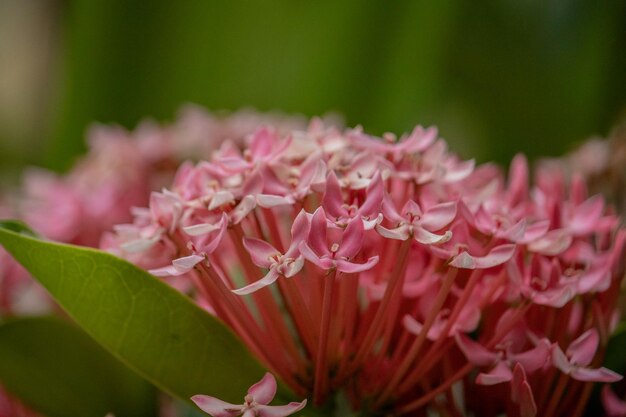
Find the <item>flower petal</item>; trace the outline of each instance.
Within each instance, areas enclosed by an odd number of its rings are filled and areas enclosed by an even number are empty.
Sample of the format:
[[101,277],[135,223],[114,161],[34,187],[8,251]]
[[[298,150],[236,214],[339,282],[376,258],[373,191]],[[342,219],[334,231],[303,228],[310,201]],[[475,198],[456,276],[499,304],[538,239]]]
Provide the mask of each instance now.
[[252,396],[257,403],[265,405],[269,403],[274,397],[276,393],[277,385],[274,376],[267,371],[261,380],[250,387],[248,394]]
[[463,252],[451,260],[450,265],[458,268],[469,269],[485,269],[500,265],[510,260],[515,252],[516,246],[513,244],[505,244],[493,248],[486,256],[480,257],[475,257],[466,252]]
[[493,385],[512,380],[513,374],[510,368],[506,364],[505,362],[498,362],[496,366],[488,373],[480,373],[476,379],[476,383],[482,385]]
[[377,171],[367,189],[367,196],[360,208],[359,212],[362,216],[371,217],[377,216],[380,212],[384,193],[384,185],[381,174]]
[[241,414],[243,410],[243,405],[236,405],[222,401],[214,397],[203,395],[194,395],[191,399],[201,410],[213,417],[235,417]]
[[626,416],[626,401],[620,399],[611,388],[609,385],[605,385],[602,390],[601,397],[604,408],[606,412],[609,417],[621,417]]
[[201,262],[205,259],[204,256],[194,254],[188,256],[176,259],[172,261],[172,265],[176,268],[184,272],[187,272],[192,269],[197,264]]
[[457,210],[456,202],[447,202],[430,207],[424,212],[419,224],[429,231],[434,231],[439,230],[452,222],[456,216]]
[[308,238],[308,244],[310,247],[318,256],[330,254],[327,244],[327,224],[326,215],[324,209],[320,207],[314,213],[311,222]]
[[298,214],[294,220],[291,229],[291,246],[297,246],[302,241],[309,235],[309,231],[311,227],[311,222],[308,213],[302,209]]
[[618,381],[622,379],[622,376],[604,367],[596,369],[584,368],[580,368],[576,367],[571,371],[570,376],[575,379],[580,381],[601,382],[610,383]]
[[210,201],[208,208],[209,210],[213,210],[225,204],[230,203],[234,201],[234,195],[230,191],[220,190],[213,195]]
[[559,346],[555,344],[552,348],[552,362],[554,366],[566,374],[570,374],[573,368],[564,352],[563,352]]
[[159,277],[178,276],[187,272],[189,271],[182,271],[176,268],[172,265],[171,265],[163,267],[154,269],[152,269],[148,270],[148,272],[155,276]]
[[294,276],[296,274],[303,268],[304,262],[304,258],[301,254],[292,262],[288,264],[286,268],[283,268],[283,273],[285,277],[290,278]]
[[273,267],[263,278],[257,281],[239,289],[232,290],[232,292],[238,295],[246,295],[254,292],[271,284],[275,282],[279,276],[279,275]]
[[378,233],[382,236],[389,239],[404,240],[409,239],[409,225],[404,224],[394,229],[388,229],[378,224],[375,228]]
[[333,262],[327,255],[323,255],[323,257],[318,256],[310,247],[306,241],[302,241],[299,246],[299,250],[305,259],[323,269],[329,269],[334,266]]
[[337,265],[337,270],[346,273],[356,273],[371,269],[378,263],[379,257],[375,256],[368,259],[368,261],[362,264],[353,263],[345,260],[339,259],[335,261],[336,267]]
[[216,235],[209,239],[208,244],[204,238],[202,246],[202,251],[208,254],[212,254],[217,248],[221,242],[223,238],[227,228],[228,224],[228,217],[226,213],[222,213],[221,219],[219,223],[218,222],[219,230]]
[[268,243],[260,239],[248,237],[243,237],[243,245],[250,255],[252,260],[255,265],[264,268],[269,268],[272,263],[271,257],[283,255],[278,250]]
[[183,231],[187,234],[191,236],[198,236],[208,234],[219,229],[222,226],[219,224],[202,223],[184,227],[183,226]]
[[340,184],[333,170],[331,170],[327,177],[326,188],[322,202],[322,206],[329,215],[336,219],[346,215],[346,210],[342,208],[343,202],[343,198]]
[[535,417],[537,414],[537,406],[535,402],[531,387],[527,381],[523,381],[521,384],[520,389],[518,394],[519,398],[520,412],[520,417]]
[[549,256],[554,256],[559,254],[569,248],[572,242],[572,238],[571,234],[562,229],[556,229],[548,232],[540,238],[528,244],[528,250]]
[[364,231],[363,222],[360,217],[354,217],[348,224],[343,234],[341,243],[337,252],[337,257],[341,257],[350,258],[355,256],[360,251],[363,241]]
[[570,359],[571,364],[579,366],[586,366],[590,364],[594,357],[599,343],[599,336],[596,330],[592,328],[588,330],[570,344],[566,352],[567,357]]
[[256,198],[258,205],[264,208],[270,208],[283,205],[290,205],[294,203],[293,198],[289,196],[284,196],[265,194],[257,194]]
[[439,235],[428,231],[420,226],[416,226],[413,228],[414,234],[414,239],[418,242],[427,245],[439,244],[444,243],[450,240],[452,236],[452,232],[446,231],[443,235]]
[[153,237],[145,239],[143,238],[134,240],[121,244],[120,248],[126,252],[131,253],[137,253],[145,251],[149,249],[155,245],[159,241],[161,237],[160,233],[156,233]]
[[301,410],[306,406],[307,401],[306,399],[301,402],[290,402],[289,404],[281,406],[257,405],[256,409],[258,412],[258,417],[286,417]]
[[599,195],[595,195],[584,202],[574,209],[574,213],[569,223],[568,229],[576,236],[584,235],[591,232],[596,227],[604,209],[604,199]]
[[520,354],[510,355],[511,358],[521,364],[528,373],[532,373],[544,366],[550,357],[550,344],[545,338],[539,341],[536,347]]
[[231,222],[234,224],[238,224],[256,207],[257,203],[255,198],[251,195],[246,195],[230,214]]
[[256,408],[258,411],[258,417],[286,417],[303,409],[306,405],[306,399],[303,401],[298,403],[296,402],[292,402],[286,405],[257,405]]
[[481,344],[471,339],[466,335],[458,332],[455,336],[457,344],[470,363],[479,366],[486,366],[494,364],[498,359],[498,354],[487,349]]

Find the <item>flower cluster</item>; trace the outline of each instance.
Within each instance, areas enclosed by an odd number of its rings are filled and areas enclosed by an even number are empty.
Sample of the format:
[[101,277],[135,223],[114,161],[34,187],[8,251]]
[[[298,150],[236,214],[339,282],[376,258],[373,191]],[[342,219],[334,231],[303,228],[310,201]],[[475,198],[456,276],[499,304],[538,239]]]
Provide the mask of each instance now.
[[[305,120],[297,117],[287,117],[276,114],[261,114],[245,110],[226,116],[213,115],[194,105],[183,108],[174,124],[162,127],[153,122],[145,121],[131,132],[116,126],[94,125],[88,133],[89,152],[67,173],[62,175],[41,169],[30,169],[25,173],[22,187],[0,199],[0,218],[21,218],[40,235],[56,241],[98,248],[102,234],[117,224],[131,221],[131,207],[147,205],[151,192],[171,183],[177,168],[185,159],[207,159],[218,146],[226,141],[236,146],[242,146],[246,136],[262,124],[273,124],[281,133],[306,126]],[[0,315],[39,312],[46,303],[42,292],[28,279],[29,275],[0,247]]]
[[265,126],[240,143],[225,142],[207,160],[181,165],[171,186],[151,195],[148,208],[134,209],[134,222],[115,226],[101,246],[167,279],[232,328],[256,356],[299,395],[310,396],[318,407],[343,397],[353,409],[374,414],[419,415],[429,409],[444,415],[509,415],[576,416],[582,414],[594,382],[615,382],[622,377],[601,366],[606,342],[618,319],[616,305],[622,276],[625,232],[600,196],[588,196],[583,180],[540,175],[531,186],[526,158],[516,156],[507,177],[494,165],[477,166],[450,153],[435,129],[418,127],[399,139],[389,134],[380,139],[365,134],[360,128],[341,131],[314,121],[307,130],[294,130],[286,135]]
[[[119,127],[100,125],[93,126],[88,133],[88,153],[78,161],[68,173],[62,175],[41,169],[29,169],[24,176],[22,186],[13,192],[0,195],[0,218],[21,218],[41,236],[57,241],[98,248],[102,234],[117,224],[132,220],[131,207],[147,205],[150,192],[171,183],[178,166],[186,159],[205,159],[224,142],[243,147],[245,137],[262,124],[271,124],[284,133],[307,125],[302,117],[288,117],[278,114],[260,114],[246,109],[229,115],[211,114],[196,106],[184,107],[174,124],[162,127],[148,120],[131,132]],[[55,308],[44,290],[31,279],[27,271],[0,246],[0,317],[17,315],[46,313]],[[27,415],[24,407],[5,393],[0,385],[0,416]]]

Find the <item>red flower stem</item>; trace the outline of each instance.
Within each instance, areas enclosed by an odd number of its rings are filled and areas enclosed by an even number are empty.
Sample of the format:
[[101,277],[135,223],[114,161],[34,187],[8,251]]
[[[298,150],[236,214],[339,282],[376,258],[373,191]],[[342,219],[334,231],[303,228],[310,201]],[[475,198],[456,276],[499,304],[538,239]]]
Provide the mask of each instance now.
[[[305,365],[300,354],[286,325],[283,317],[269,289],[265,288],[251,294],[254,300],[265,327],[273,337],[281,342],[282,348],[298,369],[303,369]],[[245,273],[248,284],[254,282],[259,278],[258,268],[252,262],[242,242],[243,238],[243,231],[240,225],[234,225],[231,231],[231,237],[240,261]]]
[[[239,322],[245,327],[247,332],[250,333],[253,341],[252,346],[257,345],[263,354],[261,358],[265,358],[265,362],[280,375],[282,379],[298,393],[302,393],[306,391],[299,382],[293,377],[294,371],[288,368],[288,364],[283,357],[279,357],[274,353],[281,351],[282,347],[281,343],[262,330],[248,309],[241,300],[226,287],[222,278],[211,268],[207,267],[203,264],[199,264],[202,270],[206,272],[211,279],[206,281],[215,284],[220,293],[221,298],[228,303],[227,309],[234,314]],[[256,329],[249,327],[255,325]]]
[[424,323],[422,330],[399,366],[395,371],[391,380],[377,401],[377,405],[379,405],[387,400],[391,394],[395,391],[399,384],[406,374],[419,353],[428,333],[434,322],[447,297],[458,272],[458,269],[451,267],[448,271],[427,318]]
[[336,270],[333,270],[329,275],[323,278],[324,284],[324,291],[322,312],[319,343],[317,351],[317,357],[315,367],[315,377],[313,395],[313,403],[321,406],[325,398],[326,383],[328,376],[327,362],[328,356],[328,337],[330,329],[330,325],[333,301],[333,297],[336,274]]
[[546,417],[552,417],[555,413],[560,400],[569,380],[569,375],[562,373],[559,378],[556,388],[552,391],[550,395],[551,399],[542,415]]
[[473,369],[474,366],[470,363],[468,363],[444,382],[436,388],[433,389],[421,397],[405,405],[398,410],[398,415],[408,414],[421,407],[427,404],[432,400],[449,389],[452,385],[462,378]]
[[251,347],[252,352],[261,359],[267,361],[268,359],[266,353],[263,352],[262,345],[254,336],[259,330],[251,331],[248,326],[243,325],[246,322],[239,319],[229,306],[225,299],[218,294],[210,295],[217,290],[214,286],[210,285],[210,279],[206,279],[202,270],[198,270],[198,274],[193,274],[193,279],[200,292],[207,300],[215,310],[219,318],[225,321],[228,325],[232,326],[234,331],[242,338],[247,345]]
[[359,277],[355,276],[350,279],[344,280],[345,284],[345,290],[343,295],[345,306],[343,313],[343,352],[353,352],[356,329],[357,318],[359,311],[358,295],[359,287]]
[[[572,390],[567,391],[567,396],[569,400],[576,399],[576,407],[573,412],[567,417],[580,417],[588,404],[588,400],[595,385],[593,382],[571,381],[581,385],[582,392],[578,395],[572,397]],[[604,361],[605,345],[601,345],[600,351],[596,355],[590,365],[593,368],[601,367]]]
[[381,272],[374,277],[374,282],[378,284],[387,279],[387,282],[397,264],[396,260],[397,260],[396,256],[398,252],[399,246],[403,243],[396,240],[386,239],[384,244],[384,248],[380,257],[381,261],[380,260],[378,268]]
[[420,358],[420,362],[418,366],[419,372],[417,370],[410,373],[401,384],[398,389],[398,393],[404,393],[410,391],[421,379],[425,378],[429,371],[437,365],[441,364],[441,361],[445,359],[451,348],[454,344],[454,339],[450,338],[446,338],[442,344],[437,349],[434,353],[430,354],[430,358]]
[[[306,262],[301,273],[305,274],[304,275],[306,283],[305,292],[308,292],[309,296],[309,303],[310,309],[314,322],[321,317],[322,296],[323,276],[318,271],[316,267]],[[319,329],[316,325],[315,327]]]
[[[457,372],[436,388],[412,402],[411,402],[399,409],[399,414],[407,414],[423,406],[440,394],[444,392],[460,379],[465,377],[474,367],[474,364],[468,363]],[[488,349],[496,345],[517,323],[526,313],[531,304],[526,301],[515,313],[504,326],[503,324],[501,331],[492,337],[486,345]]]
[[[445,393],[448,412],[451,417],[463,417],[463,413],[459,409],[455,399],[454,394],[452,390],[452,386],[450,386]],[[446,376],[453,374],[454,370],[451,360],[450,356],[445,356],[442,361],[443,367],[444,372]]]
[[495,281],[491,286],[489,290],[482,298],[479,304],[479,308],[482,312],[486,306],[492,302],[491,299],[495,293],[499,290],[501,286],[505,285],[508,278],[506,274],[500,274]]
[[549,368],[544,376],[543,374],[541,378],[540,390],[534,388],[534,395],[535,401],[539,410],[544,409],[547,404],[548,399],[551,394],[551,389],[553,385],[555,378],[557,374],[557,368]]
[[506,334],[510,332],[515,325],[522,319],[532,305],[528,300],[525,300],[518,308],[516,312],[509,318],[509,321],[502,324],[500,328],[498,333],[493,336],[485,346],[489,349],[495,346]]
[[[213,301],[212,305],[216,310],[219,317],[226,321],[236,324],[235,328],[241,338],[249,342],[254,353],[260,358],[264,359],[269,362],[267,353],[263,350],[263,343],[257,342],[261,339],[260,335],[264,333],[258,326],[258,323],[250,316],[246,318],[242,319],[242,314],[248,311],[239,300],[233,300],[233,294],[227,289],[221,276],[214,271],[212,267],[208,267],[203,261],[195,267],[198,275],[193,274],[193,278],[198,278],[195,282],[198,289],[208,300]],[[185,239],[179,231],[173,233],[169,236],[171,240],[177,248],[180,254],[189,255],[191,252],[185,243]],[[224,292],[222,289],[226,290],[227,296],[224,296]]]
[[598,331],[600,338],[600,346],[605,347],[609,340],[610,334],[609,336],[610,330],[607,325],[607,323],[603,314],[601,306],[597,300],[592,300],[592,312],[594,320],[597,324],[596,327]]
[[389,305],[395,290],[397,286],[402,286],[402,282],[404,277],[407,263],[407,256],[411,245],[412,239],[408,239],[402,242],[395,267],[391,275],[382,300],[377,310],[375,317],[369,325],[368,330],[364,339],[360,345],[354,358],[346,370],[339,373],[344,374],[349,374],[353,372],[361,366],[378,338],[388,311]]
[[313,358],[315,355],[315,347],[316,337],[314,329],[314,324],[313,320],[300,291],[298,285],[294,280],[301,277],[296,277],[278,280],[278,284],[281,292],[285,294],[284,301],[304,347],[308,353],[309,357]]
[[[400,342],[396,346],[396,347],[391,354],[391,368],[395,370],[400,366],[400,364],[404,359],[411,347],[410,341],[414,338],[414,334],[408,332],[404,326],[400,326],[400,333],[401,331]],[[420,310],[418,304],[415,302],[413,307],[408,314],[412,316],[416,316]],[[422,274],[428,276],[433,273],[432,269],[428,269],[428,272],[425,272]],[[381,358],[381,362],[382,360],[385,358]]]
[[257,322],[239,300],[234,299],[233,294],[225,286],[221,277],[211,268],[200,262],[196,267],[200,274],[200,278],[204,286],[208,292],[215,294],[214,299],[218,299],[225,305],[219,308],[224,308],[227,315],[231,316],[232,321],[237,323],[240,337],[247,341],[251,342],[251,345],[261,358],[270,363],[270,357],[266,350],[272,346],[265,344],[269,342],[266,338],[265,332],[259,327]]
[[283,239],[281,235],[274,214],[271,209],[262,208],[262,211],[266,224],[268,227],[272,243],[281,253],[284,253],[286,247],[284,244]]
[[[314,355],[315,336],[313,322],[311,315],[305,304],[301,293],[297,284],[288,279],[278,279],[278,288],[285,304],[290,312],[290,317],[297,329],[303,345],[310,355]],[[285,247],[274,214],[272,210],[263,208],[262,212],[270,233],[271,241],[274,245],[281,253],[285,253]]]
[[449,337],[449,332],[459,316],[477,284],[482,274],[481,270],[474,270],[471,274],[461,296],[456,303],[449,318],[443,330],[440,334],[438,339],[431,346],[425,356],[421,358],[420,362],[407,378],[404,383],[400,386],[399,390],[404,391],[411,382],[422,377],[426,373],[438,362],[433,356],[440,356],[441,350],[440,348]]
[[[569,323],[568,322],[571,316],[571,312],[575,301],[571,301],[565,305],[565,306],[558,310],[558,315],[555,328],[552,337],[548,338],[553,341],[565,343],[568,336]],[[566,341],[569,342],[569,340]]]
[[[332,364],[337,357],[341,343],[341,339],[343,335],[344,325],[346,317],[346,308],[347,296],[346,292],[350,288],[346,286],[351,281],[358,280],[358,275],[350,274],[342,274],[342,278],[338,280],[333,298],[336,300],[334,305],[331,308],[335,310],[332,326],[329,327],[328,340],[326,350],[328,354],[327,361]],[[332,383],[329,383],[329,388],[332,387]]]
[[227,309],[225,309],[220,297],[215,297],[211,294],[211,290],[201,278],[202,272],[196,269],[196,270],[191,271],[191,278],[195,287],[201,296],[215,311],[217,316],[227,324],[234,327],[238,334],[243,332],[243,330],[239,324],[232,318]]
[[253,226],[256,233],[256,237],[262,240],[268,240],[266,237],[257,214],[256,210],[254,210],[250,213],[253,220],[253,221],[250,222]]
[[589,396],[591,395],[594,384],[588,382],[583,384],[583,390],[581,394],[576,397],[578,400],[576,407],[570,417],[579,417],[583,414],[588,403]]

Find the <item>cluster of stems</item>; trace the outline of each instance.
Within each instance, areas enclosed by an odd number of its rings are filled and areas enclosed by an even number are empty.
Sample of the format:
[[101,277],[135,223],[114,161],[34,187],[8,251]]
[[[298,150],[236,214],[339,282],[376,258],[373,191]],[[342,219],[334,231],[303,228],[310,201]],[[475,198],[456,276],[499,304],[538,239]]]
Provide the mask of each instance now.
[[136,210],[134,223],[117,226],[103,241],[103,248],[128,258],[187,293],[232,328],[254,355],[299,396],[308,396],[316,406],[327,406],[343,396],[354,410],[377,415],[425,415],[429,410],[452,416],[468,415],[581,416],[595,382],[613,383],[622,377],[602,367],[604,349],[618,318],[616,309],[623,270],[624,232],[598,196],[589,197],[580,178],[542,177],[531,187],[526,160],[517,156],[507,178],[493,165],[476,166],[449,153],[434,129],[418,128],[400,139],[368,137],[358,129],[343,132],[314,123],[309,129],[284,136],[266,127],[251,135],[242,147],[227,142],[207,161],[182,165],[171,187],[152,195],[149,208]]

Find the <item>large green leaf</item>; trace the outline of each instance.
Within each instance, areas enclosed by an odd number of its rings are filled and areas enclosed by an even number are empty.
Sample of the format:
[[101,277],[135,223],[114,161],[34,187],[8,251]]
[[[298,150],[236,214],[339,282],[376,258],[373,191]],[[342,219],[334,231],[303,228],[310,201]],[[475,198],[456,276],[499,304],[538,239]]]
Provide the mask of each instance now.
[[264,370],[235,336],[219,321],[198,307],[187,298],[146,272],[123,260],[101,251],[39,240],[26,233],[21,233],[17,222],[0,222],[0,243],[45,286],[67,313],[99,343],[125,363],[159,387],[185,400],[195,394],[208,394],[230,401],[240,401],[247,388],[263,375]]
[[111,411],[118,417],[147,417],[156,415],[155,389],[124,366],[75,326],[56,318],[27,318],[11,321],[0,326],[0,380],[5,387],[34,409],[50,417],[102,417]]

